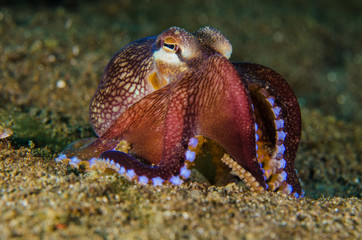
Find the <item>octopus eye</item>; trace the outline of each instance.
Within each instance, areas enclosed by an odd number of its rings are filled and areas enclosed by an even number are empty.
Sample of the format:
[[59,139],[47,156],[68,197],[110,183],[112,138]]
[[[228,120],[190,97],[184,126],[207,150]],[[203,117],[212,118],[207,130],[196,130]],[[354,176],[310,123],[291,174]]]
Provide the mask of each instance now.
[[177,47],[177,45],[175,44],[170,44],[164,43],[163,46],[171,50],[175,51]]
[[163,49],[165,49],[167,51],[171,52],[175,52],[179,49],[179,45],[177,44],[173,38],[166,38],[163,42]]

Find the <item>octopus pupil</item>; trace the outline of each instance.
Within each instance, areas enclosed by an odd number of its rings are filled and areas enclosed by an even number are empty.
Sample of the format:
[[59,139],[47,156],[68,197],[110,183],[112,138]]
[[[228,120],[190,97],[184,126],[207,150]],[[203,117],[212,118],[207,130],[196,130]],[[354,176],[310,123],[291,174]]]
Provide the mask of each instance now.
[[169,44],[165,43],[162,45],[172,50],[175,50],[176,49],[176,45],[174,44]]

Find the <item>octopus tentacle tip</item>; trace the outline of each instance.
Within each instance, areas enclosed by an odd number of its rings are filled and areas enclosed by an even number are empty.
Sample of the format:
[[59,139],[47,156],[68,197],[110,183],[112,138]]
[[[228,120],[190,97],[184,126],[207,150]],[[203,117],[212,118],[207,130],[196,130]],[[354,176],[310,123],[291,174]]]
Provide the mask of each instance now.
[[187,167],[195,166],[196,152],[202,158],[204,151],[210,151],[212,161],[220,156],[220,152],[212,151],[203,146],[202,136],[209,138],[226,152],[221,161],[225,164],[254,191],[277,191],[302,197],[303,191],[293,166],[301,134],[301,117],[299,105],[293,91],[283,77],[274,71],[258,64],[243,62],[231,62],[229,59],[232,49],[230,42],[220,31],[207,26],[192,33],[177,27],[171,27],[157,36],[140,39],[125,46],[108,63],[97,90],[90,103],[89,113],[92,126],[99,138],[80,140],[71,144],[56,158],[56,162],[64,162],[76,167],[86,162],[86,169],[104,169],[111,168],[128,179],[144,185],[149,183],[160,187],[164,181],[179,185],[192,173]]

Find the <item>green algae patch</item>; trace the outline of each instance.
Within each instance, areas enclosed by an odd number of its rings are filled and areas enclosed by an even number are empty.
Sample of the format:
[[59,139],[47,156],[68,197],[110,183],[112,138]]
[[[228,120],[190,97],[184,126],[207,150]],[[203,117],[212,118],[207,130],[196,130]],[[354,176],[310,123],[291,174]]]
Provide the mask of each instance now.
[[11,126],[9,127],[13,133],[7,140],[11,142],[14,147],[26,146],[35,151],[33,152],[42,155],[42,156],[48,152],[58,152],[64,148],[76,135],[92,135],[91,127],[85,128],[78,126],[69,126],[65,118],[58,114],[34,108],[26,111],[21,111],[15,107],[13,108],[0,109],[0,122],[11,122]]

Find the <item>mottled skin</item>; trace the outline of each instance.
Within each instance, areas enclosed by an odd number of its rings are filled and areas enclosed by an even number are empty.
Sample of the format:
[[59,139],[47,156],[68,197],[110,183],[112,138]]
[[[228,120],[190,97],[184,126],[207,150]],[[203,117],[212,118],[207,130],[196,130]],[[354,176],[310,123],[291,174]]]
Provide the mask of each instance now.
[[[289,193],[302,194],[302,190],[294,169],[294,161],[301,135],[301,122],[299,106],[293,92],[285,80],[278,74],[272,70],[257,64],[239,62],[234,64],[228,60],[232,49],[228,40],[217,30],[205,27],[191,34],[175,26],[155,37],[145,38],[131,43],[114,56],[106,68],[104,75],[90,106],[90,116],[93,127],[99,138],[88,144],[73,144],[63,151],[68,157],[76,156],[81,159],[86,160],[96,157],[112,159],[126,169],[133,169],[137,176],[145,176],[149,179],[157,177],[167,180],[179,174],[181,168],[185,163],[185,155],[190,138],[200,135],[213,139],[222,146],[235,162],[249,172],[263,188],[268,188],[262,168],[257,159],[255,133],[255,122],[262,133],[260,143],[271,149],[267,154],[276,155],[275,145],[280,144],[285,146],[284,158],[286,162],[285,170],[287,174],[286,183],[293,187]],[[278,116],[284,120],[283,130],[287,133],[286,138],[277,142],[275,120]],[[113,150],[122,139],[131,144],[131,150],[128,154]],[[280,114],[273,114],[265,98],[272,95],[277,106],[281,108]],[[262,96],[260,89],[265,90],[269,96]]]

